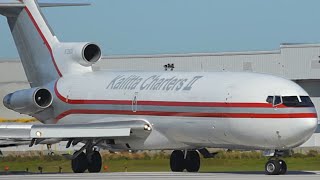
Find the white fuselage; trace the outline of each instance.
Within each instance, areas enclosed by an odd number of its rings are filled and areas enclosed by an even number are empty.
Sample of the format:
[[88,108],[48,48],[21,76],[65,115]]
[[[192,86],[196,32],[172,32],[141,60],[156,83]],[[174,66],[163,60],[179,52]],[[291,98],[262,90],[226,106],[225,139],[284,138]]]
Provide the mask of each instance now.
[[52,117],[43,122],[65,124],[116,121],[140,119],[152,123],[153,131],[145,141],[138,141],[127,139],[125,143],[130,144],[130,149],[188,149],[204,147],[218,147],[234,149],[287,149],[298,146],[306,141],[313,133],[317,125],[317,115],[314,107],[289,107],[282,105],[274,106],[266,101],[268,96],[309,96],[304,90],[293,82],[280,78],[268,75],[249,73],[230,73],[226,72],[214,73],[156,72],[91,72],[80,75],[71,75],[62,77],[47,88],[54,90],[56,96],[53,105]]

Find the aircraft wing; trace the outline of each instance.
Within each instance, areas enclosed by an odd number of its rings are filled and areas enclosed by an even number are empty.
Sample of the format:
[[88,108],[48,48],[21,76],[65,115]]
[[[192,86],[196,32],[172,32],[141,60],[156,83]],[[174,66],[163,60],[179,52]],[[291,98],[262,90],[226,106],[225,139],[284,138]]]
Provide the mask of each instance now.
[[30,144],[30,141],[32,140],[28,139],[0,139],[0,148],[12,147],[15,146],[26,145]]
[[[26,142],[30,143],[30,141],[34,141],[32,143],[46,141],[51,140],[55,142],[66,141],[71,139],[81,141],[87,140],[108,139],[118,138],[125,137],[133,137],[137,138],[142,137],[146,137],[151,131],[151,125],[143,120],[127,120],[125,121],[104,122],[98,123],[76,124],[33,124],[28,125],[24,124],[1,124],[0,127],[0,146],[5,147],[16,145],[26,144]],[[1,143],[4,139],[8,143]]]

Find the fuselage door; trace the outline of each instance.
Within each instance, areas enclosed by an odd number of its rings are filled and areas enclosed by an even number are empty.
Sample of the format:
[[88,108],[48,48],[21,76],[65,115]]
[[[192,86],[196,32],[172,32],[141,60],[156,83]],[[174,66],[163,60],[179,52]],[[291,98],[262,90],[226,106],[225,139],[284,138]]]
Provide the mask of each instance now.
[[138,92],[135,92],[134,96],[132,100],[132,110],[133,112],[137,112],[138,98]]

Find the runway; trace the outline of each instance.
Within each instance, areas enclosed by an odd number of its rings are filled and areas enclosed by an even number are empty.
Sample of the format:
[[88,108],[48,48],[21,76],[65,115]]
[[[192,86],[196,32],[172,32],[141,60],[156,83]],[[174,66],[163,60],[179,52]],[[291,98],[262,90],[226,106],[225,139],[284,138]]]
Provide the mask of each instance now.
[[233,180],[257,180],[255,179],[264,180],[274,179],[295,180],[318,180],[320,177],[320,171],[306,172],[308,171],[300,171],[298,172],[290,172],[286,175],[274,176],[269,176],[265,175],[261,172],[237,172],[225,173],[221,172],[207,173],[179,173],[165,172],[161,172],[149,173],[151,172],[143,173],[145,172],[137,173],[105,173],[89,174],[91,173],[77,174],[70,173],[64,174],[36,174],[4,175],[0,175],[0,180],[6,180],[10,179],[15,180],[39,180],[37,179],[56,180],[64,179],[71,180],[75,179],[78,180],[89,180],[96,179],[101,180],[110,179],[125,180],[123,179],[138,180],[151,180],[164,180],[162,179],[171,180],[180,180],[191,179],[210,180],[214,179]]

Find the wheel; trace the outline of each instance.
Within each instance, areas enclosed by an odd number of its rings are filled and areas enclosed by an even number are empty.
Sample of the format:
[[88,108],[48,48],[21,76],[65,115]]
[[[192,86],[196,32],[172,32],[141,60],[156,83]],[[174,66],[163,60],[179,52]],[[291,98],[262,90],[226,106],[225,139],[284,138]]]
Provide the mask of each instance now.
[[94,151],[92,155],[91,156],[91,162],[89,162],[88,167],[88,171],[91,173],[96,173],[101,171],[102,163],[102,161],[100,153],[98,151]]
[[283,160],[279,160],[280,168],[281,166],[279,174],[282,175],[286,174],[287,170],[287,165],[285,161]]
[[200,157],[197,151],[189,151],[187,152],[186,161],[186,170],[189,172],[198,172],[200,168]]
[[265,165],[265,173],[268,175],[279,175],[281,168],[281,164],[280,166],[279,160],[269,160]]
[[[74,173],[81,173],[85,172],[88,167],[88,161],[85,153],[83,152],[79,154],[76,158],[71,161],[71,163],[72,169]],[[75,153],[77,153],[76,151]]]
[[182,172],[185,168],[184,153],[180,150],[176,150],[174,151],[173,151],[170,157],[170,167],[173,172]]

